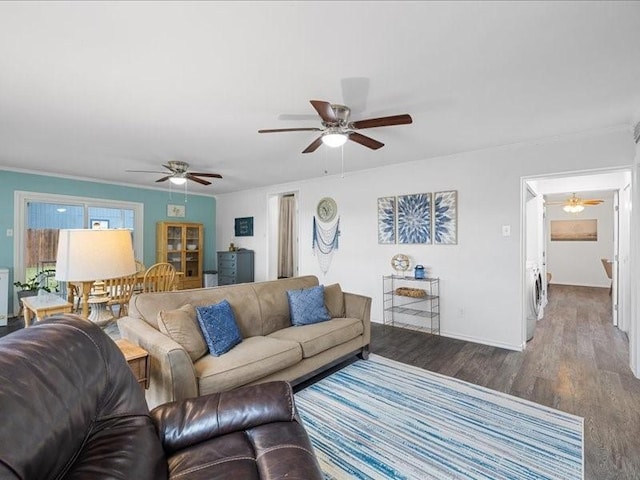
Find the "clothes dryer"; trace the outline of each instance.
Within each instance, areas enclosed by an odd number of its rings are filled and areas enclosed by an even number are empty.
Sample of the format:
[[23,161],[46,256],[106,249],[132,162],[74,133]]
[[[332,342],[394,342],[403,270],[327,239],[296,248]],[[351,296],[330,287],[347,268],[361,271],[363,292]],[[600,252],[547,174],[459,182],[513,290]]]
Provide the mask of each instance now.
[[543,288],[541,272],[538,266],[535,262],[527,262],[526,267],[526,276],[527,280],[526,291],[526,308],[527,330],[527,342],[533,338],[537,321],[543,318]]

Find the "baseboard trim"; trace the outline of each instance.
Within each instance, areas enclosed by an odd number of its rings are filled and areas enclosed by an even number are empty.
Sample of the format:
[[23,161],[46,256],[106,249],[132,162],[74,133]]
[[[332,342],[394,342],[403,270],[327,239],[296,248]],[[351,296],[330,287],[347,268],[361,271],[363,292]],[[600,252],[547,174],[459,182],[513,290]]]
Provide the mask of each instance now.
[[523,345],[516,345],[490,341],[484,338],[480,338],[446,331],[441,331],[440,335],[446,337],[485,345],[495,347],[506,349],[514,351],[523,351]]

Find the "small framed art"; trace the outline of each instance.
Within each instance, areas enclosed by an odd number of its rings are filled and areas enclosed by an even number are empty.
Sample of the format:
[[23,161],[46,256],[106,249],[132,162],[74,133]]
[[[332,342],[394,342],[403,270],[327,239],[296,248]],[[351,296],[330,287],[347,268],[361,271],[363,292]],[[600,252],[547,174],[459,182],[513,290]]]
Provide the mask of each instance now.
[[177,217],[184,218],[186,214],[186,210],[185,205],[178,205],[168,204],[167,207],[167,216],[170,217]]
[[235,237],[248,236],[253,236],[253,217],[244,217],[240,218],[235,218]]

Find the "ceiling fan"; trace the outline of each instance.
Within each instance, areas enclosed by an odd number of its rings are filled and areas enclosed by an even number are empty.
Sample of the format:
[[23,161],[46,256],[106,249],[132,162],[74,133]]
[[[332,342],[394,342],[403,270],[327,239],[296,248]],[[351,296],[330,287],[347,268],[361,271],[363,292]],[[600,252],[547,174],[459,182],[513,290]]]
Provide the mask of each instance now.
[[126,170],[127,172],[150,173],[166,174],[164,176],[155,181],[158,183],[168,180],[175,185],[184,185],[188,179],[203,185],[210,185],[211,182],[198,177],[223,178],[220,174],[212,173],[200,173],[190,172],[188,163],[180,161],[170,161],[166,164],[161,165],[169,171],[155,171],[133,170]]
[[374,150],[381,148],[384,144],[370,137],[360,134],[356,130],[379,127],[408,124],[413,123],[410,115],[406,114],[360,120],[351,122],[349,117],[351,112],[349,107],[318,100],[311,100],[310,102],[322,120],[322,127],[272,129],[263,129],[257,132],[262,133],[267,133],[301,131],[316,131],[321,132],[320,136],[309,145],[302,153],[312,153],[323,143],[330,147],[337,147],[343,145],[348,139]]
[[578,213],[584,210],[585,206],[593,206],[601,204],[605,200],[599,199],[583,199],[579,197],[573,192],[570,197],[563,201],[555,202],[546,202],[546,205],[563,205],[563,210],[569,213]]

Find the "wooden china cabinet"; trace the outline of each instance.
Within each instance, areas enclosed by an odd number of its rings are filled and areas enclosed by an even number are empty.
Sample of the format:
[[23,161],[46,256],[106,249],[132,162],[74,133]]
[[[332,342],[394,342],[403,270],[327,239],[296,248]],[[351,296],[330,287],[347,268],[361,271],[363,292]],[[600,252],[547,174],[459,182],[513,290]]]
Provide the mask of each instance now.
[[199,223],[177,222],[158,222],[156,236],[156,262],[168,262],[173,265],[177,272],[183,272],[177,278],[178,289],[201,288],[203,283],[203,225]]

